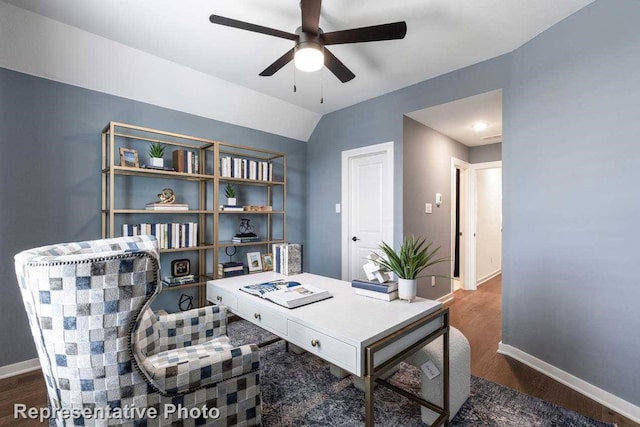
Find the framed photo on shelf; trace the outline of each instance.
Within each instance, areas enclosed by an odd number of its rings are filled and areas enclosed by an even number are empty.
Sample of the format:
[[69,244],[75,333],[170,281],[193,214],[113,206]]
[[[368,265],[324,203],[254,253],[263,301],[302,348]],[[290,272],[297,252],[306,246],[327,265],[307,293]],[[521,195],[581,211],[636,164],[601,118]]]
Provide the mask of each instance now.
[[272,271],[273,269],[273,261],[271,252],[266,254],[262,254],[262,263],[263,271]]
[[249,272],[255,272],[262,271],[263,269],[262,263],[261,256],[260,252],[250,252],[246,254],[247,258],[248,268]]
[[119,147],[120,159],[120,166],[129,167],[139,167],[139,161],[138,154],[137,150],[123,147]]

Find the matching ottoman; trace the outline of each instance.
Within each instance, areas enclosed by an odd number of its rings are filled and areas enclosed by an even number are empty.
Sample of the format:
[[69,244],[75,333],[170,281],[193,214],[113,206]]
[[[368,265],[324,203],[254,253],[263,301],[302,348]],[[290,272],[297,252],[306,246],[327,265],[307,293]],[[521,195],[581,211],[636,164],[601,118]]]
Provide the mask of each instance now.
[[[450,347],[449,355],[450,377],[449,385],[450,391],[450,421],[455,416],[462,405],[470,395],[470,345],[465,336],[456,328],[450,327],[449,337]],[[443,350],[442,338],[441,336],[405,360],[405,362],[418,367],[431,360],[440,371],[439,375],[430,380],[421,368],[421,396],[426,400],[438,405],[443,405],[442,392],[442,384]],[[421,415],[422,421],[430,425],[436,420],[437,415],[426,407],[421,407]]]

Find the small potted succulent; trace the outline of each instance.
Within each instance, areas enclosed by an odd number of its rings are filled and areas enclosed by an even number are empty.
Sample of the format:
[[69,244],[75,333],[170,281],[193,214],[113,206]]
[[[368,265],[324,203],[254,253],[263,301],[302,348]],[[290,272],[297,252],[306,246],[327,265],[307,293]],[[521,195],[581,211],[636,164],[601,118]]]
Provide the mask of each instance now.
[[431,249],[433,243],[427,243],[424,238],[418,238],[411,236],[405,238],[398,252],[384,242],[379,246],[385,256],[375,260],[376,263],[385,270],[395,273],[398,278],[398,298],[410,301],[416,297],[417,291],[417,280],[421,272],[427,268],[434,265],[449,260],[445,257],[441,258],[435,258],[436,254],[440,248]]
[[156,167],[160,167],[160,168],[164,167],[163,157],[165,149],[165,145],[158,143],[150,143],[148,152],[150,159],[150,165]]
[[227,183],[225,187],[225,196],[227,199],[227,204],[230,205],[236,205],[236,194],[234,186],[231,184]]

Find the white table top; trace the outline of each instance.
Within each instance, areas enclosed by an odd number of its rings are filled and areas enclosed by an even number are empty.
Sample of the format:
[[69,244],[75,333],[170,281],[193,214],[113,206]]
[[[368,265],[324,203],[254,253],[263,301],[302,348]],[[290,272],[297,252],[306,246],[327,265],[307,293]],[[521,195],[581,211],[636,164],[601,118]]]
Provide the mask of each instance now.
[[[209,281],[207,288],[213,285],[232,293],[242,298],[251,298],[256,304],[284,314],[287,318],[361,348],[371,344],[395,330],[399,329],[442,307],[441,302],[416,297],[411,303],[397,299],[391,302],[355,295],[350,283],[348,282],[307,273],[296,275],[286,276],[273,272],[259,273]],[[239,290],[241,286],[271,281],[280,279],[308,284],[329,291],[333,298],[321,301],[293,309],[289,309]]]

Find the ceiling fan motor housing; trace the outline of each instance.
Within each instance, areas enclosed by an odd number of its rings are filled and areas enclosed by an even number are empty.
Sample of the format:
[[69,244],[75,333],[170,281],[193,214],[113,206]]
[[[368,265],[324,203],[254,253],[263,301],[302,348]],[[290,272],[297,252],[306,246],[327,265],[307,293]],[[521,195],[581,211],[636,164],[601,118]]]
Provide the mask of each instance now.
[[301,27],[297,27],[296,33],[298,36],[298,40],[296,43],[296,50],[306,48],[311,48],[316,49],[323,52],[324,48],[324,44],[321,38],[322,30],[318,28],[318,34],[303,32]]

